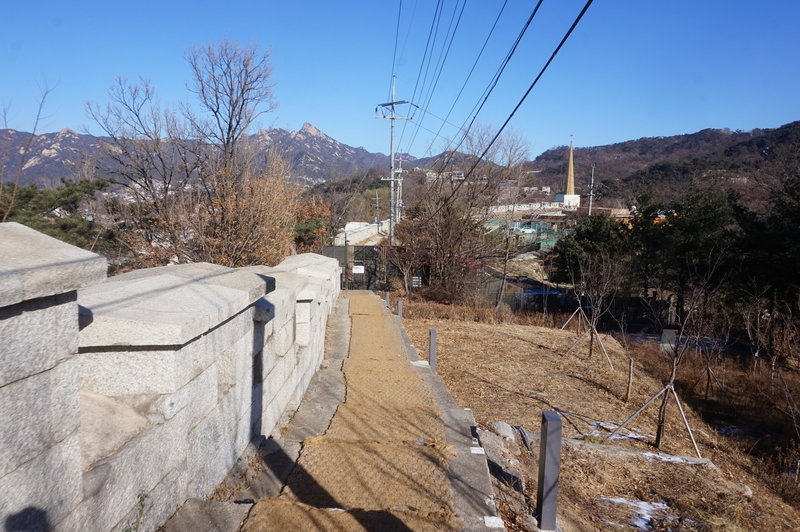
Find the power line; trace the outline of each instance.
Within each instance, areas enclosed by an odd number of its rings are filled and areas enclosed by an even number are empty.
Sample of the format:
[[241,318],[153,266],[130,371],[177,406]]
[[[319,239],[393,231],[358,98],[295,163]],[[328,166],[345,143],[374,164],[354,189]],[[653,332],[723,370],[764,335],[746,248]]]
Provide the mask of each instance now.
[[466,180],[488,152],[491,147],[497,140],[502,132],[516,113],[557,55],[576,27],[594,0],[588,0],[581,11],[555,49],[548,60],[528,88],[495,135],[465,176]]
[[[471,67],[469,72],[444,119],[441,119],[443,123],[439,128],[436,134],[436,138],[438,138],[445,123],[452,125],[448,120],[468,83],[487,45],[509,0],[505,0],[499,11],[497,16],[476,58]],[[435,139],[434,137],[423,155],[431,151]],[[459,126],[453,126],[459,129]]]
[[[434,12],[434,16],[430,26],[425,48],[413,91],[410,101],[414,101],[416,98],[417,90],[419,86],[420,79],[428,57],[428,53],[431,43],[431,38],[434,33],[434,28],[438,26],[438,22],[441,13],[441,9],[443,5],[442,0],[438,0],[437,5]],[[401,145],[403,140],[407,124],[404,124],[401,133],[398,145]]]
[[[426,108],[430,106],[432,98],[440,79],[456,34],[460,25],[467,0],[463,0],[462,5],[460,10],[454,28],[453,25],[453,20],[458,5],[455,6],[448,31],[445,37],[447,44],[442,47],[437,62],[437,66],[435,70],[438,71],[434,76],[434,81],[430,88],[423,108],[419,108],[423,111],[422,118],[416,123],[417,127],[414,132],[411,139],[408,144],[409,150],[416,138],[419,128],[427,113]],[[450,28],[454,29],[451,34]],[[449,40],[446,38],[449,34]]]
[[[460,180],[453,189],[448,198],[437,207],[427,218],[430,219],[438,213],[456,194],[460,188],[468,179],[486,155],[522,104],[550,65],[588,9],[594,0],[588,0],[581,11],[576,18],[547,61],[514,108],[490,142],[465,175],[463,180]],[[446,162],[442,168],[446,167]]]
[[402,0],[399,0],[396,28],[396,33],[395,38],[392,65],[390,79],[389,98],[387,99],[391,100],[391,91],[392,81],[391,81],[396,73],[395,69],[397,53],[397,49],[399,33],[401,17],[402,9]]
[[[539,0],[530,15],[503,61],[479,100],[473,108],[471,112],[467,117],[462,125],[462,134],[461,139],[455,147],[450,151],[450,155],[444,162],[442,169],[451,161],[454,154],[468,137],[470,131],[474,124],[477,117],[493,91],[497,85],[502,74],[516,51],[518,46],[527,30],[538,12],[543,0]],[[469,124],[465,129],[464,126],[469,120]]]

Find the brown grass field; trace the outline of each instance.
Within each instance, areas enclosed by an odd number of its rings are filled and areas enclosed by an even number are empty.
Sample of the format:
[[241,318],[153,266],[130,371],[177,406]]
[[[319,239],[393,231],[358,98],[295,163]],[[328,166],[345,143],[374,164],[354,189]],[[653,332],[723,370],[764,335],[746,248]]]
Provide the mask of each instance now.
[[[675,530],[800,530],[796,473],[787,465],[797,460],[790,452],[782,460],[766,460],[757,450],[767,436],[736,431],[734,436],[721,435],[719,430],[729,426],[756,427],[758,415],[767,417],[751,394],[737,393],[746,371],[733,362],[716,369],[726,385],[725,400],[714,398],[722,393],[714,390],[709,401],[702,402],[703,385],[689,392],[687,382],[693,382],[705,366],[691,358],[681,366],[677,388],[702,455],[712,461],[713,465],[663,461],[641,453],[659,451],[679,456],[696,456],[673,400],[669,405],[664,442],[659,450],[653,448],[658,403],[648,408],[628,426],[624,437],[605,441],[611,430],[661,389],[670,364],[656,346],[632,346],[628,352],[612,336],[602,335],[614,369],[597,349],[588,359],[588,340],[564,356],[577,337],[575,330],[559,330],[566,317],[516,318],[507,311],[452,307],[416,302],[407,305],[405,326],[422,358],[427,357],[428,330],[438,330],[438,370],[459,406],[471,408],[483,429],[496,420],[522,426],[531,432],[538,432],[542,410],[557,410],[562,413],[564,436],[598,444],[579,447],[563,447],[558,521],[564,530],[630,529]],[[509,530],[526,530],[521,514],[529,510],[514,503],[509,486],[495,482],[502,515]],[[530,507],[536,498],[536,459],[523,448],[511,453],[526,481],[524,491]],[[616,498],[666,505],[636,522],[637,510]],[[629,402],[623,401],[627,386],[629,352],[634,361],[633,389]],[[619,447],[642,452],[619,454]],[[547,323],[550,327],[510,322]]]

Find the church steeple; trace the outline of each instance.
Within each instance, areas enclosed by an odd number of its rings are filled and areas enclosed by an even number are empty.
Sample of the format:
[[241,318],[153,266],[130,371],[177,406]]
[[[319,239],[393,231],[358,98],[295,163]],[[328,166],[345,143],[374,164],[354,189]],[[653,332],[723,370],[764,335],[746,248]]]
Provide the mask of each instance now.
[[573,150],[573,142],[571,137],[569,149],[568,164],[565,192],[566,195],[574,195],[574,173]]
[[568,155],[568,166],[566,179],[564,188],[564,192],[556,195],[556,202],[562,203],[565,209],[577,209],[580,205],[580,196],[575,194],[574,162],[573,145],[573,141],[571,136]]

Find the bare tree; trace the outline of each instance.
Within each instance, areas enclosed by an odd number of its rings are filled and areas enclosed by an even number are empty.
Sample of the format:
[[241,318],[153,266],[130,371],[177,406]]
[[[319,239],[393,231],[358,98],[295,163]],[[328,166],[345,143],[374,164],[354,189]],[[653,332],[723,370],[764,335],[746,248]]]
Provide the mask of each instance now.
[[[627,264],[622,258],[613,256],[608,249],[599,249],[593,252],[577,256],[575,261],[570,265],[570,272],[578,301],[578,308],[573,316],[577,316],[585,320],[587,327],[585,331],[567,351],[568,354],[580,341],[587,333],[589,337],[589,346],[588,357],[592,358],[595,340],[598,343],[609,365],[613,368],[613,364],[599,336],[597,327],[602,317],[608,313],[615,298],[621,287],[626,274]],[[588,313],[584,311],[584,304],[590,309]]]
[[187,110],[187,115],[198,139],[219,149],[222,161],[226,164],[232,163],[236,154],[236,145],[260,115],[270,112],[276,107],[273,98],[272,69],[268,51],[261,51],[253,46],[244,47],[223,39],[221,43],[192,48],[185,57],[194,75],[188,88],[196,95],[201,111],[199,115]]
[[[6,162],[11,158],[10,149],[10,143],[4,142],[0,145],[0,222],[6,222],[14,209],[23,172],[31,156],[31,149],[37,134],[39,124],[43,116],[44,108],[48,97],[53,89],[46,85],[40,89],[40,95],[31,130],[24,144],[19,151],[15,168],[10,176],[5,173]],[[10,108],[10,104],[4,104],[2,111],[2,121],[4,129],[8,129],[8,115]]]
[[189,237],[186,222],[185,194],[192,180],[199,177],[203,159],[192,147],[188,139],[188,130],[179,116],[169,110],[162,109],[157,101],[153,87],[145,79],[135,84],[119,77],[109,91],[109,103],[103,107],[87,103],[87,113],[102,130],[106,137],[101,146],[104,158],[102,170],[127,191],[123,198],[114,198],[109,205],[109,211],[114,217],[124,243],[137,254],[148,256],[152,263],[162,263],[166,260],[191,261],[193,257],[186,244]]
[[516,178],[516,190],[513,196],[512,207],[504,228],[504,244],[501,259],[502,269],[501,284],[497,296],[495,305],[499,308],[502,302],[508,273],[508,265],[511,255],[512,242],[510,225],[513,220],[520,195],[522,179],[524,175],[522,165],[525,161],[529,152],[527,143],[520,134],[512,130],[508,130],[504,136],[499,139],[498,144],[500,163],[506,172],[507,179]]
[[133,85],[122,79],[109,91],[110,103],[104,108],[88,106],[89,114],[101,127],[109,139],[104,146],[108,172],[128,191],[127,197],[113,201],[110,210],[117,214],[116,223],[131,250],[151,264],[173,261],[209,261],[234,266],[252,263],[271,263],[290,251],[297,191],[287,183],[288,171],[285,162],[275,154],[259,155],[248,141],[247,134],[257,117],[274,109],[269,53],[227,41],[194,49],[186,54],[193,76],[188,88],[197,98],[197,107],[183,106],[182,113],[160,108],[151,85],[145,81]]

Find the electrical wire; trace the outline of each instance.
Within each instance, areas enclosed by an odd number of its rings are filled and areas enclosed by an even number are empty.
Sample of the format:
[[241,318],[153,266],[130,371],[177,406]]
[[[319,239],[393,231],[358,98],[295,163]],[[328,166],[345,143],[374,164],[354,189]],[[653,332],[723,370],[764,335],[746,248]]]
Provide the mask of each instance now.
[[[527,97],[555,58],[593,2],[593,0],[588,0],[547,61],[495,135],[490,142],[465,175],[463,180],[461,180],[454,186],[452,191],[447,199],[439,204],[435,210],[426,216],[428,220],[432,219],[439,211],[449,203],[450,199],[454,198],[458,191],[464,183],[468,182],[469,178],[486,155]],[[452,151],[449,159],[452,159],[453,153]],[[447,166],[443,165],[442,169]]]
[[[467,138],[480,112],[496,87],[499,80],[516,51],[518,46],[539,10],[543,0],[538,0],[528,19],[520,31],[512,46],[481,97],[463,123],[461,128],[462,132],[461,139],[450,151],[450,155],[444,162],[440,171],[443,171],[450,162],[455,153]],[[469,126],[464,126],[469,122]]]
[[[432,54],[431,40],[434,35],[434,28],[438,28],[438,25],[443,5],[443,0],[438,0],[431,23],[425,49],[423,55],[422,59],[410,101],[414,101],[417,93],[422,75],[423,69],[425,69],[426,62],[430,65],[429,54],[430,49]],[[404,122],[398,143],[398,146],[402,145],[402,141],[404,137],[407,125],[407,122]]]
[[[454,26],[452,17],[445,39],[447,43],[440,52],[433,83],[430,88],[422,108],[418,106],[423,112],[421,119],[414,124],[418,127],[414,131],[408,145],[409,149],[413,145],[422,122],[425,118],[427,111],[440,79],[458,29],[466,6],[467,0],[463,0],[461,8]],[[457,3],[453,13],[454,17],[457,7]],[[449,31],[452,27],[452,33]],[[446,38],[449,34],[449,40]]]
[[392,65],[390,79],[389,96],[386,101],[391,101],[391,92],[392,80],[396,74],[395,70],[397,54],[397,49],[399,33],[401,17],[402,9],[402,0],[399,0],[396,28],[396,33],[395,38]]
[[[445,123],[452,125],[448,120],[457,103],[460,99],[486,47],[509,0],[505,0],[489,32],[486,37],[480,50],[476,58],[471,67],[469,72],[453,102],[450,107],[444,119],[441,119],[443,123],[439,128],[436,134],[436,138],[438,138],[442,130]],[[435,139],[434,137],[423,155],[430,154]],[[454,127],[460,129],[459,125]]]
[[497,140],[505,128],[519,109],[555,58],[574,30],[594,0],[588,0],[581,11],[576,18],[547,61],[521,98],[490,142],[465,176],[466,180],[488,152],[491,147]]

